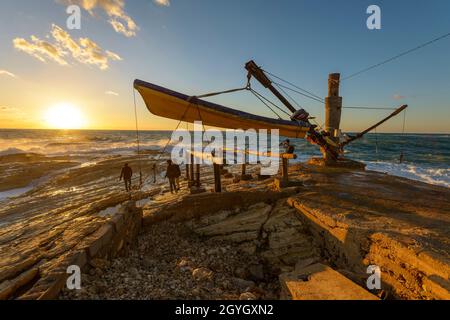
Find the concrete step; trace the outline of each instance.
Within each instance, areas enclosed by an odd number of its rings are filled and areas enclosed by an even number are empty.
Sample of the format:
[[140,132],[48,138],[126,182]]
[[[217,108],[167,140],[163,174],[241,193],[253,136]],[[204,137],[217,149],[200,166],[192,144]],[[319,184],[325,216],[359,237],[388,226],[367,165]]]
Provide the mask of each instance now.
[[282,290],[281,298],[285,300],[379,300],[379,298],[353,282],[341,274],[329,267],[323,264],[317,263],[289,273],[280,274],[280,279]]

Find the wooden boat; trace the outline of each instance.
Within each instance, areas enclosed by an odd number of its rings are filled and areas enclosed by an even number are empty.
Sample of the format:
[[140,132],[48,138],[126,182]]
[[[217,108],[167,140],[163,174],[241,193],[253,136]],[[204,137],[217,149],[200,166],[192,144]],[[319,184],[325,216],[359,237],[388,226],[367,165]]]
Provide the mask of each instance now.
[[196,121],[201,121],[205,125],[220,128],[249,130],[247,129],[278,129],[281,136],[293,138],[304,138],[310,130],[311,126],[309,123],[300,121],[292,121],[265,117],[248,113],[196,98],[153,84],[138,80],[134,80],[134,87],[141,95],[149,111],[153,114],[162,117],[192,123]]

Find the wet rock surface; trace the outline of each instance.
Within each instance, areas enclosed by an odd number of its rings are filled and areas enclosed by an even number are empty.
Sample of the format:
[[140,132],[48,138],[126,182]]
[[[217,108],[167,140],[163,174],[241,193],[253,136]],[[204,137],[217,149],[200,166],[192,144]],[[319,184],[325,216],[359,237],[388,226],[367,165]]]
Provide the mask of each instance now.
[[[63,291],[60,299],[277,299],[280,293],[279,275],[320,263],[330,266],[362,287],[367,276],[364,268],[370,264],[380,265],[387,284],[386,290],[394,292],[393,298],[419,299],[448,297],[449,249],[449,193],[448,189],[373,172],[353,172],[348,170],[319,168],[303,165],[290,167],[290,176],[302,182],[302,186],[280,192],[274,191],[273,179],[233,182],[240,169],[229,167],[229,178],[223,178],[223,194],[208,193],[191,197],[184,180],[180,194],[168,194],[166,182],[160,179],[145,193],[136,192],[132,195],[145,198],[144,220],[149,222],[139,237],[137,245],[131,247],[127,255],[110,260],[92,259],[82,279],[82,291]],[[115,175],[125,161],[136,165],[135,158],[118,157],[81,168],[72,168],[21,197],[2,203],[0,211],[0,297],[11,297],[11,292],[44,276],[81,242],[107,223],[111,217],[104,211],[130,199]],[[202,167],[202,183],[207,191],[211,190],[213,182],[211,169]],[[239,201],[234,198],[241,194]]]
[[[136,166],[136,157],[114,157],[108,160],[102,160],[89,166],[81,167],[75,167],[65,170],[22,196],[0,202],[0,284],[13,281],[29,270],[35,268],[39,269],[39,277],[45,277],[49,271],[57,264],[59,259],[72,250],[84,239],[92,234],[108,221],[109,217],[100,213],[104,210],[110,208],[112,213],[116,211],[116,207],[130,199],[130,194],[123,191],[123,184],[119,183],[117,174],[124,162],[129,162]],[[147,198],[152,191],[142,192],[138,191],[131,196],[135,199]],[[43,157],[32,157],[28,161],[37,161]]]

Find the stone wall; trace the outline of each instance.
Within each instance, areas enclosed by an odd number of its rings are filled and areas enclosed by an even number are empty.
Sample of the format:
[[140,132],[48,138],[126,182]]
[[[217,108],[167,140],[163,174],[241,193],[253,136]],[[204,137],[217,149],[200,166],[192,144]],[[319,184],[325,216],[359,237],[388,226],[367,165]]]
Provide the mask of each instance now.
[[220,212],[224,210],[242,210],[254,204],[263,202],[268,203],[274,203],[280,199],[283,199],[298,193],[298,188],[294,187],[285,189],[281,192],[264,190],[265,191],[235,191],[223,193],[210,193],[196,194],[183,197],[176,203],[169,203],[159,207],[155,205],[152,209],[145,212],[144,221],[144,225],[149,225],[163,221],[180,222],[201,218],[202,216]]
[[450,287],[448,279],[450,272],[450,262],[444,257],[425,251],[417,251],[404,245],[388,234],[381,231],[351,228],[346,223],[337,220],[317,210],[309,208],[296,198],[291,198],[287,201],[291,206],[297,209],[303,222],[307,224],[317,246],[321,251],[321,255],[325,258],[340,272],[358,284],[364,287],[368,276],[366,272],[369,265],[375,265],[380,266],[382,274],[382,287],[391,298],[404,299],[450,299]]
[[0,300],[12,299],[33,300],[47,300],[56,299],[62,289],[66,284],[68,275],[67,268],[72,265],[77,265],[84,271],[88,269],[94,264],[96,259],[111,259],[126,252],[129,247],[133,244],[140,230],[142,223],[142,209],[136,207],[135,201],[130,201],[122,206],[117,212],[98,229],[93,233],[85,238],[74,248],[63,255],[54,263],[52,268],[48,269],[40,268],[46,263],[44,261],[29,269],[13,279],[6,280],[0,284]]

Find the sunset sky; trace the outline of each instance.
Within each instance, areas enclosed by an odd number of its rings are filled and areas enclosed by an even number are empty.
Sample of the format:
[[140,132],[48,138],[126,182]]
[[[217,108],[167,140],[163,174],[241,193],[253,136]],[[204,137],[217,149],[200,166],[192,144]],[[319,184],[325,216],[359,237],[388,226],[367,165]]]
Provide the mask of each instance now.
[[[323,97],[327,94],[328,73],[341,72],[343,77],[442,35],[450,32],[450,2],[446,0],[418,1],[331,0],[327,1],[197,0],[1,0],[0,8],[0,128],[56,128],[59,117],[65,118],[65,126],[89,129],[134,129],[133,82],[136,78],[161,85],[183,93],[195,95],[242,86],[246,80],[245,63],[252,58],[264,68]],[[345,106],[393,107],[408,103],[407,132],[450,132],[450,36],[443,40],[342,83],[341,93]],[[345,109],[342,128],[348,132],[364,129],[386,115],[388,111],[368,111]],[[253,113],[272,116],[270,112],[247,92],[214,98],[212,101]],[[146,109],[141,98],[137,95],[140,128],[149,130],[174,129],[176,122],[152,116]],[[66,8],[70,2],[82,6],[81,30],[68,30]],[[382,9],[382,30],[368,30],[366,8],[377,3]],[[300,104],[323,123],[324,105],[299,96]],[[385,132],[397,132],[401,130],[402,117],[398,117],[379,129]],[[259,91],[272,98],[268,92],[255,85]]]

